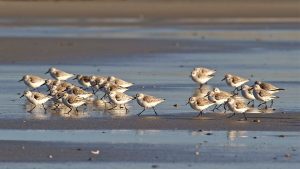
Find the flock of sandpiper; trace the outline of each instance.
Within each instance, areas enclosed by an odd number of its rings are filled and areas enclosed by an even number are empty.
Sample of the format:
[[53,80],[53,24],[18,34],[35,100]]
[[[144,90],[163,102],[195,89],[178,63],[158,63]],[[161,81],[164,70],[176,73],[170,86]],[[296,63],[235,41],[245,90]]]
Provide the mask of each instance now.
[[[134,84],[112,76],[107,77],[101,76],[94,76],[76,75],[51,67],[45,74],[49,73],[53,79],[46,79],[33,75],[26,75],[19,81],[22,81],[33,90],[26,90],[21,97],[25,96],[30,103],[33,104],[33,108],[29,112],[36,108],[37,105],[42,105],[46,114],[46,102],[51,101],[56,109],[58,109],[62,106],[69,108],[68,114],[73,110],[78,111],[78,106],[87,105],[88,101],[98,97],[97,93],[100,91],[104,93],[103,97],[99,98],[112,106],[108,110],[119,108],[125,108],[127,114],[129,110],[125,105],[129,102],[136,99],[138,104],[144,109],[136,115],[140,116],[147,108],[152,108],[156,115],[158,115],[154,107],[162,102],[166,99],[159,98],[141,93],[137,93],[134,97],[124,93]],[[270,107],[272,107],[274,99],[279,98],[273,94],[285,89],[281,89],[269,83],[257,81],[251,86],[245,85],[250,80],[231,74],[225,74],[224,79],[229,86],[234,87],[233,92],[229,92],[223,91],[218,88],[208,91],[205,96],[193,96],[189,98],[188,104],[195,110],[199,112],[198,116],[202,116],[204,110],[214,105],[213,111],[218,110],[222,105],[226,113],[228,107],[233,114],[229,117],[233,116],[237,113],[243,113],[246,120],[247,118],[245,114],[249,108],[248,106],[251,102],[253,108],[255,99],[261,102],[258,107],[265,105],[265,109],[267,109],[267,102],[271,102]],[[191,75],[191,79],[195,82],[200,85],[200,88],[215,76],[216,71],[202,67],[197,67],[192,70]],[[46,85],[50,94],[45,94],[39,92],[39,87],[44,85]],[[235,98],[239,93],[240,90],[242,96],[249,101],[247,105],[241,100]],[[81,85],[80,87],[66,81],[72,77]]]

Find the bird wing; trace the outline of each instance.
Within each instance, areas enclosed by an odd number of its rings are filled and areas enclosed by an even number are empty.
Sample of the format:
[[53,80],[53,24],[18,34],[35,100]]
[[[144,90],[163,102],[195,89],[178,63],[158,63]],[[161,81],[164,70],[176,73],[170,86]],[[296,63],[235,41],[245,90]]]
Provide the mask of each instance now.
[[33,94],[34,99],[39,100],[41,100],[45,98],[46,96],[47,98],[47,96],[41,93],[35,92]]
[[245,103],[241,101],[236,101],[236,103],[235,104],[237,109],[240,109],[246,107]]
[[218,100],[227,99],[232,95],[228,95],[228,94],[224,92],[219,92],[221,93],[215,93],[215,99]]
[[90,82],[90,78],[87,76],[83,76],[82,79],[84,82]]
[[265,90],[260,90],[259,95],[262,97],[274,96]]
[[144,96],[143,100],[146,102],[154,102],[161,101],[164,99],[154,97],[154,96],[147,95],[145,96]]
[[76,95],[72,96],[72,95],[68,97],[68,102],[72,104],[73,103],[78,102],[84,100],[80,98],[75,96]]
[[237,76],[233,76],[232,79],[233,83],[236,83],[234,84],[248,80]]
[[30,76],[30,80],[33,84],[34,83],[44,80],[45,79],[40,78],[42,77],[34,76]]
[[71,75],[70,74],[63,71],[57,71],[54,73],[56,77],[60,77],[65,76]]
[[124,94],[122,93],[117,93],[115,97],[116,100],[119,101],[123,100],[124,96]]
[[213,103],[208,100],[209,99],[203,98],[198,98],[196,101],[196,102],[198,106],[203,106],[211,103]]
[[269,90],[275,90],[279,88],[269,83],[264,83],[264,82],[260,84],[260,86],[262,89]]

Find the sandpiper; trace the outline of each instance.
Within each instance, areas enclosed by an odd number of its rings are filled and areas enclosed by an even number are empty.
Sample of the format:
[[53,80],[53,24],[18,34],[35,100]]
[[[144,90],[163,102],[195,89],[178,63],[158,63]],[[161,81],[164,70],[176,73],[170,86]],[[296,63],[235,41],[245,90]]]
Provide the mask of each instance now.
[[268,91],[261,89],[260,85],[256,84],[255,84],[253,89],[253,93],[255,98],[256,99],[262,102],[262,103],[257,106],[259,107],[264,104],[265,104],[265,109],[267,109],[267,102],[270,101],[271,101],[270,109],[273,105],[273,100],[280,97],[276,96],[275,96],[268,92]]
[[245,114],[248,109],[249,109],[245,104],[245,103],[239,100],[236,100],[232,98],[228,98],[227,102],[229,109],[234,113],[231,115],[227,117],[230,118],[236,115],[236,113],[243,113],[245,120],[247,120],[246,114]]
[[248,82],[249,80],[250,79],[246,79],[235,75],[229,74],[225,74],[225,76],[222,80],[222,81],[225,80],[226,80],[227,85],[232,86],[230,87],[235,87],[234,91],[232,92],[235,93],[235,91],[239,91],[240,89],[237,88],[244,84]]
[[102,89],[105,94],[101,99],[102,99],[110,93],[110,92],[115,91],[123,93],[129,89],[125,88],[124,88],[117,85],[113,83],[107,81],[107,83],[106,81],[102,88],[100,88],[101,91]]
[[115,84],[118,86],[125,88],[131,87],[131,86],[135,84],[133,83],[131,83],[115,77],[113,76],[109,76],[107,79],[107,81]]
[[75,95],[66,93],[64,93],[62,97],[62,101],[70,110],[66,113],[69,114],[73,109],[74,107],[78,113],[78,107],[83,105],[87,103],[86,102],[84,99],[80,98]]
[[79,75],[75,75],[77,76],[72,80],[76,80],[77,78],[78,83],[84,87],[87,88],[91,87],[90,78],[90,76]]
[[258,81],[254,81],[256,82],[254,83],[259,85],[261,89],[265,90],[272,94],[276,93],[280,91],[284,90],[286,89],[280,88],[279,88],[269,83]]
[[45,84],[45,79],[42,78],[38,76],[32,75],[25,75],[25,77],[24,75],[20,81],[19,79],[19,82],[23,81],[27,86],[32,88],[35,89],[36,89],[44,84]]
[[95,94],[102,88],[103,88],[104,85],[107,80],[107,78],[102,76],[91,76],[90,79],[90,83],[94,94]]
[[59,85],[62,81],[55,80],[49,79],[48,78],[45,82],[45,84],[50,91],[51,87],[52,89],[54,85],[55,86]]
[[109,98],[110,101],[114,104],[116,105],[110,109],[108,110],[111,110],[115,108],[119,105],[122,106],[120,105],[124,105],[125,109],[126,109],[126,113],[128,112],[128,108],[126,107],[126,103],[127,103],[132,100],[134,99],[134,97],[126,95],[127,94],[115,91],[113,91],[108,94]]
[[226,113],[226,108],[224,104],[228,99],[229,98],[233,95],[232,94],[225,92],[220,92],[222,91],[217,92],[213,91],[209,91],[207,95],[208,96],[208,100],[211,102],[216,104],[212,111],[214,112],[216,108],[218,111],[219,109],[223,104],[224,106],[225,111]]
[[201,67],[198,67],[194,68],[193,72],[194,71],[203,75],[207,75],[206,76],[215,74],[216,72],[216,70],[208,69],[210,68]]
[[156,117],[158,115],[154,107],[159,104],[165,101],[165,99],[154,97],[155,96],[146,95],[142,93],[137,93],[136,96],[137,102],[140,106],[144,108],[139,114],[136,114],[139,116],[144,112],[146,108],[152,108],[155,113]]
[[189,100],[190,101],[186,104],[190,104],[191,108],[192,108],[197,111],[201,111],[200,112],[197,116],[198,118],[198,116],[202,116],[203,115],[203,111],[209,107],[215,104],[216,103],[212,102],[209,100],[205,98],[199,97],[190,97]]
[[66,80],[74,76],[74,74],[68,73],[53,67],[52,67],[44,74],[50,73],[50,74],[54,79],[59,80]]
[[200,84],[200,88],[203,84],[206,84],[210,79],[214,77],[214,74],[210,74],[206,72],[204,73],[201,72],[203,71],[196,69],[196,70],[194,69],[191,73],[191,75],[190,76],[193,81],[199,84]]
[[19,98],[25,97],[24,96],[26,97],[28,101],[34,105],[34,107],[29,111],[27,112],[32,112],[32,110],[36,108],[37,105],[42,105],[44,109],[44,110],[46,114],[46,108],[44,104],[45,103],[50,99],[53,97],[46,95],[45,95],[41,93],[37,92],[25,91],[23,95]]
[[250,101],[246,104],[249,105],[252,101],[252,107],[254,107],[254,102],[255,98],[253,94],[253,88],[247,85],[243,85],[242,88],[241,93],[243,97],[249,100]]
[[72,94],[77,96],[77,97],[85,99],[93,96],[93,94],[82,89],[76,86],[69,86],[71,87],[67,87],[66,90],[69,94]]

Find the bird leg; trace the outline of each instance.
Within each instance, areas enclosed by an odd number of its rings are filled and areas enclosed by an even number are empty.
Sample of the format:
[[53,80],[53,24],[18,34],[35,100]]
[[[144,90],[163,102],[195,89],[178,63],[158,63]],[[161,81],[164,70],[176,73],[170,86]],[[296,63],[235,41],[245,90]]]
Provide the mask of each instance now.
[[44,109],[44,112],[46,115],[47,111],[47,110],[44,104],[42,104],[42,105]]
[[34,105],[34,106],[31,110],[27,111],[31,113],[36,107],[36,105]]
[[119,106],[117,105],[115,105],[115,106],[107,110],[111,110],[116,108],[117,107]]
[[219,108],[224,104],[221,104],[215,109],[219,110]]
[[72,108],[68,107],[70,110],[66,113],[64,114],[69,114],[72,110]]
[[225,103],[224,106],[224,111],[225,109],[224,113],[228,112],[227,111],[226,107],[227,103]]
[[264,102],[258,105],[258,107],[259,107],[264,104],[266,104],[266,102]]
[[200,112],[197,116],[197,117],[202,116],[203,116],[203,110],[201,111]]
[[156,116],[158,116],[158,115],[154,107],[151,108],[154,110]]
[[129,110],[124,103],[124,105],[126,111],[126,115],[129,111]]
[[106,93],[99,99],[102,100],[108,95]]
[[272,108],[273,104],[274,101],[272,99],[271,102],[270,108]]
[[228,118],[230,118],[236,115],[234,112],[233,114],[227,117]]
[[253,102],[252,107],[256,106],[254,105],[255,103],[253,99],[252,102],[252,104]]
[[214,111],[213,112],[215,111],[215,108],[216,110],[218,105],[214,105],[216,106],[210,111]]
[[136,115],[140,116],[145,110],[145,107],[139,114]]
[[245,112],[242,114],[244,115],[244,119],[247,120],[247,118]]

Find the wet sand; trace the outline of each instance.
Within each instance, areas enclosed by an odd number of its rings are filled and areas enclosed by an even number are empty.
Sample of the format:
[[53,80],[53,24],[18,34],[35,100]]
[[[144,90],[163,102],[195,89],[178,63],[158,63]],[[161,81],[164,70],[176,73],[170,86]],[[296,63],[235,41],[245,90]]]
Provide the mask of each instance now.
[[[188,145],[144,144],[120,144],[98,143],[92,144],[82,143],[46,142],[24,141],[0,141],[0,147],[1,151],[0,162],[49,162],[53,163],[62,162],[103,162],[112,162],[121,163],[138,162],[159,164],[162,163],[172,163],[176,164],[185,163],[192,163],[192,165],[199,165],[199,163],[227,163],[231,162],[242,163],[254,162],[259,163],[279,162],[283,163],[294,162],[299,162],[299,158],[295,155],[289,159],[285,156],[284,158],[285,152],[279,152],[271,149],[267,151],[263,151],[258,149],[249,149],[248,147],[220,146],[200,146],[200,155],[195,154],[196,150],[195,145]],[[100,150],[99,155],[92,154],[91,151],[95,151]],[[250,164],[244,164],[247,166]]]
[[228,115],[212,113],[210,114],[206,114],[202,117],[194,117],[198,114],[196,113],[189,114],[173,115],[175,114],[156,116],[147,115],[138,117],[137,116],[121,117],[86,118],[80,119],[55,119],[45,120],[23,119],[0,119],[0,129],[40,129],[55,130],[60,129],[69,130],[76,129],[80,130],[85,129],[110,129],[151,130],[236,130],[259,131],[299,131],[300,127],[300,113],[283,113],[261,114],[248,114],[248,120],[245,122],[241,114],[231,118],[230,119],[226,118]]
[[[299,2],[296,0],[287,0],[283,1],[279,0],[255,0],[251,1],[237,0],[216,0],[212,1],[208,0],[191,0],[187,1],[175,0],[154,0],[150,1],[146,0],[111,0],[73,1],[46,1],[40,0],[38,1],[1,1],[0,10],[0,16],[5,17],[16,17],[20,16],[27,17],[82,17],[90,17],[109,18],[113,17],[118,18],[129,18],[127,17],[163,19],[164,18],[194,18],[239,17],[299,17]],[[19,10],[16,14],[15,10]]]

